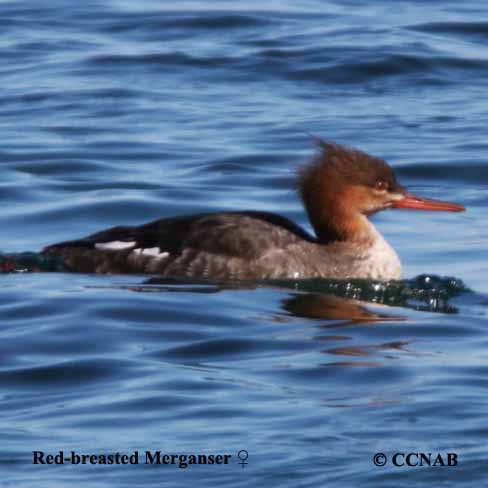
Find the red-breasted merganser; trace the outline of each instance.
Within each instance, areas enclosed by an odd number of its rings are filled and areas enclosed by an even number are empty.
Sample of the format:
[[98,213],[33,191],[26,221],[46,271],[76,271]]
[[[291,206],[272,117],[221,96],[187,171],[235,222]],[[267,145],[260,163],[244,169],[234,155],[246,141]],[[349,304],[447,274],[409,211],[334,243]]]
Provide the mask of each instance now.
[[464,210],[463,205],[421,198],[408,193],[397,181],[392,169],[385,161],[337,144],[318,140],[320,152],[312,163],[299,174],[299,191],[315,233],[314,237],[286,218],[272,213],[252,211],[200,214],[162,219],[139,226],[115,227],[81,239],[52,245],[43,250],[42,254],[59,256],[69,270],[77,272],[120,273],[149,273],[163,276],[198,277],[232,280],[328,278],[337,279],[364,278],[384,281],[401,278],[401,263],[396,253],[367,218],[380,210],[395,208],[458,212]]

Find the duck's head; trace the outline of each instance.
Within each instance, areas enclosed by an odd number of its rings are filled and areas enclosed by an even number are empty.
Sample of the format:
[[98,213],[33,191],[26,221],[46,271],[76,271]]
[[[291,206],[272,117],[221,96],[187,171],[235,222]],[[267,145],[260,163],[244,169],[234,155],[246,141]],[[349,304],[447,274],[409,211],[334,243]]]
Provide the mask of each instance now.
[[336,240],[361,239],[365,217],[385,209],[391,208],[457,212],[465,210],[463,205],[418,197],[410,193],[399,184],[391,167],[384,161],[360,151],[329,142],[317,140],[320,152],[314,161],[301,172],[299,180],[299,191],[319,240],[326,241]]

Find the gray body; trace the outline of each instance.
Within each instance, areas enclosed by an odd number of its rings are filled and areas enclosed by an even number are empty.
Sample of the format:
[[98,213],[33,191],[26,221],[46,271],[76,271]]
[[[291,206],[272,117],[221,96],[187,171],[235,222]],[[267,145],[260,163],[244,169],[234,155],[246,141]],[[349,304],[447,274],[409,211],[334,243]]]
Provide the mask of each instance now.
[[133,273],[232,280],[329,278],[338,279],[362,278],[386,281],[401,278],[401,266],[397,255],[369,221],[370,230],[368,239],[359,242],[351,241],[320,242],[290,221],[277,215],[260,212],[207,214],[159,220],[139,227],[116,227],[80,240],[58,244],[46,248],[42,253],[59,256],[70,271],[105,273]]

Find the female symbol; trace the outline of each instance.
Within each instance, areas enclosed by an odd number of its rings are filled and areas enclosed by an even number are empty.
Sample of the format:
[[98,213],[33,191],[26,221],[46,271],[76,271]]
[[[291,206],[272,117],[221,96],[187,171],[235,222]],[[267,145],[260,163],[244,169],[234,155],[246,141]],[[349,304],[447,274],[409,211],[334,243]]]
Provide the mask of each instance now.
[[240,450],[237,455],[238,457],[241,461],[239,464],[241,464],[242,468],[245,468],[243,467],[249,463],[246,461],[249,455],[247,450]]

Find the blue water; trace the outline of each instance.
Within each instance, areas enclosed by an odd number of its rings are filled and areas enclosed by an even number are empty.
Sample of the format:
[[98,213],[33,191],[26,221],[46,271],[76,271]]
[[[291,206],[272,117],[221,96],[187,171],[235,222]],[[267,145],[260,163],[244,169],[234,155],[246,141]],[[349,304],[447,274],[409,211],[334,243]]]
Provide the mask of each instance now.
[[[392,211],[375,216],[375,223],[400,254],[408,282],[385,287],[365,283],[333,284],[320,282],[257,284],[241,287],[207,283],[147,281],[143,276],[96,276],[59,273],[7,273],[0,275],[0,394],[1,432],[0,465],[3,486],[27,487],[224,486],[330,487],[480,486],[487,473],[488,352],[487,311],[488,103],[488,13],[485,2],[357,1],[158,1],[68,2],[1,2],[0,183],[2,253],[33,252],[50,243],[82,236],[118,224],[138,224],[160,217],[204,211],[258,209],[282,213],[303,226],[309,226],[293,187],[295,171],[313,155],[309,133],[357,147],[389,161],[410,191],[463,203],[469,210],[463,214],[438,214]],[[34,450],[86,454],[156,450],[172,454],[232,454],[229,466],[33,465]],[[396,452],[458,453],[458,467],[393,467],[390,458]],[[373,454],[383,452],[390,459],[386,467],[374,467]],[[238,465],[237,452],[248,451],[247,465]]]

